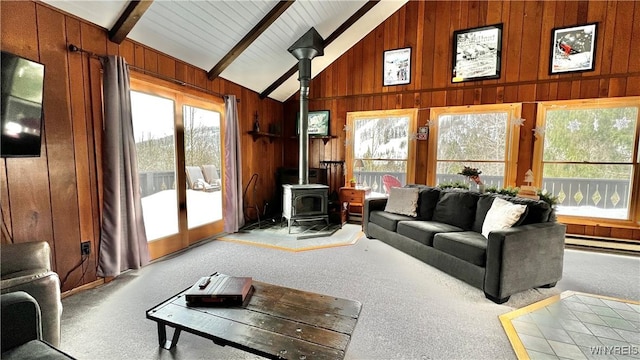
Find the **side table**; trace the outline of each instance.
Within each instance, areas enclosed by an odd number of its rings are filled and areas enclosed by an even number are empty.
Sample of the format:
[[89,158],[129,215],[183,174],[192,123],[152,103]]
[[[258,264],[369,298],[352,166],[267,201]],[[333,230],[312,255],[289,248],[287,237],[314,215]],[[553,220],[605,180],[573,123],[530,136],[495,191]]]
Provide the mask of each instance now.
[[339,198],[341,203],[348,203],[348,218],[349,222],[362,223],[363,208],[366,196],[370,193],[371,189],[370,187],[341,187],[339,190]]

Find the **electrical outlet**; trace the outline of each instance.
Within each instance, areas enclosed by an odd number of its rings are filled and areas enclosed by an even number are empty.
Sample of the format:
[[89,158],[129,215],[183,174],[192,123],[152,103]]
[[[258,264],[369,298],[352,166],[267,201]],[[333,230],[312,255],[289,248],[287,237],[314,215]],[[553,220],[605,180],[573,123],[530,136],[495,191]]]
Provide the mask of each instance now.
[[91,252],[91,243],[88,241],[81,243],[81,255],[89,255]]

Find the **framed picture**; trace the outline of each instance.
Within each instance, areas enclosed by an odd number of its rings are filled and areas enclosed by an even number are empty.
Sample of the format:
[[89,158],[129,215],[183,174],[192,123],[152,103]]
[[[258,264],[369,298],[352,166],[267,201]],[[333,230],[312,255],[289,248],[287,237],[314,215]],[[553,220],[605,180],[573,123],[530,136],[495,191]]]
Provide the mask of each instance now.
[[500,77],[501,61],[502,24],[487,26],[457,31],[453,32],[452,83],[490,79],[496,79]]
[[411,47],[384,51],[383,58],[383,85],[387,86],[409,84],[411,81]]
[[574,72],[593,71],[595,66],[594,62],[595,58],[597,27],[597,23],[590,23],[590,24],[561,28],[554,28],[552,32],[550,56],[549,74],[555,74]]
[[[330,129],[329,125],[330,121],[330,110],[320,110],[318,111],[308,111],[308,135],[324,136],[328,136]],[[298,135],[299,133],[299,124],[297,120],[296,125]],[[297,115],[297,119],[300,119],[300,114],[298,111]]]

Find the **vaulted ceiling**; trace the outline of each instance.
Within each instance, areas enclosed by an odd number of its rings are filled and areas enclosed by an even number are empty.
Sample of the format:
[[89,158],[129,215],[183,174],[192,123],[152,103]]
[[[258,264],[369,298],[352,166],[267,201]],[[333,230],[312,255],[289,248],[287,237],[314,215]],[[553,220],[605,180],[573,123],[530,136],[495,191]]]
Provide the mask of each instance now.
[[280,1],[276,0],[144,1],[105,0],[99,1],[65,0],[42,0],[47,4],[109,30],[110,40],[118,43],[128,38],[207,71],[211,80],[218,76],[279,101],[285,101],[298,90],[297,71],[297,60],[286,50],[313,26],[324,39],[324,56],[315,58],[312,62],[312,75],[315,76],[407,2],[409,0],[332,0],[300,0]]

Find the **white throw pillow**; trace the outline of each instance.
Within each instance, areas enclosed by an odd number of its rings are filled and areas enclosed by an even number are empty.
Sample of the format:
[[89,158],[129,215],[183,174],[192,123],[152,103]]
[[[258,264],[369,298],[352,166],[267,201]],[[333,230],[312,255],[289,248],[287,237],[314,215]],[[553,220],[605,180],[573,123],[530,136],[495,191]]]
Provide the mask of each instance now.
[[514,204],[508,201],[496,197],[493,202],[491,207],[487,213],[482,228],[482,235],[488,238],[488,236],[491,231],[509,228],[518,221],[526,209],[526,205]]
[[385,209],[385,211],[393,213],[415,217],[417,216],[417,211],[416,213],[419,193],[419,188],[402,188],[392,187],[390,191]]

